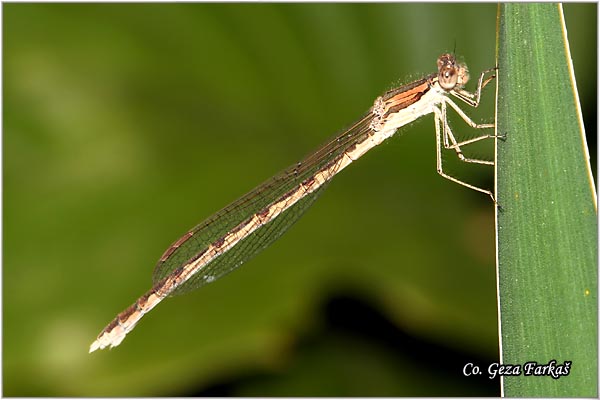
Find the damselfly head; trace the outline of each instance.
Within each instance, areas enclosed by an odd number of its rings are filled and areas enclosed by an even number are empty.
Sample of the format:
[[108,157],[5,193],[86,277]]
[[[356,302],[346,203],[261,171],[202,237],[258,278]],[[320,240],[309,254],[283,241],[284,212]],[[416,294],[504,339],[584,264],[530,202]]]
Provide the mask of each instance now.
[[466,65],[457,62],[453,54],[446,53],[441,55],[437,60],[438,70],[438,80],[441,87],[445,90],[450,91],[456,87],[460,88],[464,86],[469,79],[469,73]]

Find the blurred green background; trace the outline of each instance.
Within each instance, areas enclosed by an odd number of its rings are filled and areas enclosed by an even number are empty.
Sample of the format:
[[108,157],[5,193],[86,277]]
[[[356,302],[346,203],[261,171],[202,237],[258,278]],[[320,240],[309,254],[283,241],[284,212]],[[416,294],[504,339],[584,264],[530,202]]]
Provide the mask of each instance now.
[[[499,381],[461,375],[467,361],[485,366],[498,359],[493,210],[489,197],[444,180],[436,174],[433,120],[431,115],[411,125],[340,174],[309,212],[277,243],[232,274],[189,295],[169,299],[148,315],[117,349],[87,354],[89,345],[105,325],[151,286],[152,267],[166,248],[186,230],[306,154],[361,116],[384,90],[435,71],[436,56],[453,49],[466,60],[474,77],[494,64],[496,13],[495,4],[4,4],[3,9],[4,64],[3,161],[3,395],[7,396],[155,396],[200,395],[279,396],[408,396],[499,395]],[[565,11],[576,75],[593,158],[596,150],[596,4],[566,4]],[[492,168],[458,165],[448,153],[449,169],[471,183],[492,188]],[[480,111],[467,110],[480,121],[493,119],[493,90],[488,88]],[[453,116],[454,130],[468,137],[475,134]]]

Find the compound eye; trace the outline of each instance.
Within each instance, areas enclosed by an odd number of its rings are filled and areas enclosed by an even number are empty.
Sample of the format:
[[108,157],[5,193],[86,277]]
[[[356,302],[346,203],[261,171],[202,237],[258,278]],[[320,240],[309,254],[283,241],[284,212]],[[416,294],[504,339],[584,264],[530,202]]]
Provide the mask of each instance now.
[[453,65],[446,65],[440,68],[438,77],[440,85],[443,89],[448,91],[454,89],[457,83],[458,79],[458,75],[456,69]]

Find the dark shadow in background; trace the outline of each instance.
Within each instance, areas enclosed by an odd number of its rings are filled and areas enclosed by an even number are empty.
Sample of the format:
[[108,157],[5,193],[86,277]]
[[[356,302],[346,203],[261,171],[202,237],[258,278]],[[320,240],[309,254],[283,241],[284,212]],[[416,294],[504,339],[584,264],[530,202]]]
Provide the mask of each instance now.
[[[209,387],[194,389],[177,395],[193,397],[258,396],[403,396],[500,396],[500,383],[498,378],[489,379],[486,372],[487,366],[498,360],[482,359],[480,355],[460,351],[410,334],[401,330],[374,307],[363,299],[342,294],[338,294],[328,299],[320,308],[325,322],[322,327],[307,336],[299,338],[284,369],[276,373],[258,373],[235,377]],[[333,343],[357,343],[359,347],[367,347],[376,348],[375,354],[385,354],[387,358],[401,360],[398,364],[409,365],[417,371],[426,370],[432,381],[421,384],[415,383],[418,389],[404,388],[406,392],[382,393],[373,393],[372,387],[365,393],[347,391],[343,393],[321,393],[318,388],[311,393],[311,388],[303,388],[303,393],[288,393],[284,388],[290,388],[285,384],[281,386],[281,380],[289,381],[295,378],[290,372],[303,354],[316,352]],[[462,371],[467,362],[483,367],[482,375],[465,377]],[[355,379],[348,383],[348,389],[356,389],[362,384]],[[352,345],[341,351],[354,352]]]
[[582,110],[588,148],[590,155],[590,161],[592,173],[594,177],[594,181],[597,188],[598,184],[598,170],[597,157],[598,141],[597,139],[598,135],[597,126],[598,128],[597,115],[597,98],[585,103],[588,105],[587,109]]

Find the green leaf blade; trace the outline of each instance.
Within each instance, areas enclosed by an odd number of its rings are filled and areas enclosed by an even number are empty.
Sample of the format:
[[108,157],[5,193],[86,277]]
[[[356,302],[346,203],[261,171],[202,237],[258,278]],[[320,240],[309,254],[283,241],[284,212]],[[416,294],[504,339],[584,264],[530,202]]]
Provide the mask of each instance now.
[[559,378],[531,376],[504,377],[503,386],[505,396],[574,396],[597,397],[597,220],[596,201],[576,90],[570,69],[570,55],[559,6],[551,4],[503,4],[500,13],[498,132],[506,135],[506,141],[498,144],[498,200],[504,210],[498,214],[498,256],[502,363],[522,365],[530,360],[544,365],[555,359],[560,364],[572,360],[570,374]]

